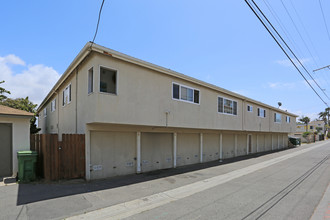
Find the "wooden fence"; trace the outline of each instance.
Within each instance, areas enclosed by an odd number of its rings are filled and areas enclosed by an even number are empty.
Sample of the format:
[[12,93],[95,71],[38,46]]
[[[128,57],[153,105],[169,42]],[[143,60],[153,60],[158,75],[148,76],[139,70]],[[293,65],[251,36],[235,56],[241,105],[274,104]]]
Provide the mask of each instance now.
[[64,179],[83,178],[85,177],[85,135],[79,134],[62,134],[62,141],[58,141],[58,134],[35,134],[30,137],[31,142],[30,149],[38,152],[37,175],[49,181]]

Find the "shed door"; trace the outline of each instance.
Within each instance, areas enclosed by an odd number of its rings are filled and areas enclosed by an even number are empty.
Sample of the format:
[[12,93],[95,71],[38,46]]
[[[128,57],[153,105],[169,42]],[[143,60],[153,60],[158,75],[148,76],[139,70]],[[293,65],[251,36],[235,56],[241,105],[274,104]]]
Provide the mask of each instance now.
[[4,123],[0,123],[0,172],[0,177],[4,177],[13,175],[12,174],[12,124]]

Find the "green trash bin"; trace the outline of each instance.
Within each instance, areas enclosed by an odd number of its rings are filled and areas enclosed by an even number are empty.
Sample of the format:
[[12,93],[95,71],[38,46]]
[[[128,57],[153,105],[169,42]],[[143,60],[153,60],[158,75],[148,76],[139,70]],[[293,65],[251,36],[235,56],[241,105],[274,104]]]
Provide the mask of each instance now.
[[36,178],[36,172],[37,152],[33,151],[19,151],[18,153],[17,151],[18,163],[18,178],[19,182],[27,182],[34,181]]
[[289,141],[295,146],[301,145],[301,139],[297,137],[289,137]]

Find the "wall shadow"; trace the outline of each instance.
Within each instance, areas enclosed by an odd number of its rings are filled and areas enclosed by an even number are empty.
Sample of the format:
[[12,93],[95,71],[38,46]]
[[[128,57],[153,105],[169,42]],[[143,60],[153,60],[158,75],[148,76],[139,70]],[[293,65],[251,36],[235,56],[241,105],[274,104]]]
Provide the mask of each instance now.
[[[184,166],[173,169],[158,170],[140,174],[134,174],[116,177],[100,180],[96,180],[88,182],[84,180],[74,180],[51,182],[44,182],[42,181],[30,183],[22,183],[18,185],[17,205],[21,205],[52,199],[86,193],[115,188],[162,178],[199,170],[212,167],[219,166],[244,160],[259,157],[270,153],[269,151],[267,152],[258,153],[222,160],[222,162],[216,161],[209,162]],[[271,151],[271,153],[288,150],[289,148]]]

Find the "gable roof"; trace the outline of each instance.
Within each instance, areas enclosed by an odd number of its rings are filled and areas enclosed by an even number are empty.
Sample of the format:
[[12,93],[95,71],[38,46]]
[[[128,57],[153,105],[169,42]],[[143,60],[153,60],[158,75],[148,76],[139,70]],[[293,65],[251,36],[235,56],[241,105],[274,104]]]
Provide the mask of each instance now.
[[31,113],[26,111],[20,110],[5,106],[0,104],[0,116],[3,115],[18,116],[22,116],[31,117],[35,114],[33,113]]
[[51,90],[46,97],[38,107],[37,112],[39,113],[43,107],[45,105],[55,92],[70,75],[75,69],[92,51],[115,58],[124,61],[153,70],[165,74],[188,81],[207,88],[241,99],[248,102],[253,103],[261,107],[265,107],[281,113],[295,117],[299,117],[296,115],[280,109],[238,94],[222,88],[202,81],[175,71],[144,61],[127,55],[111,49],[102,46],[88,41],[82,49],[59,79]]

